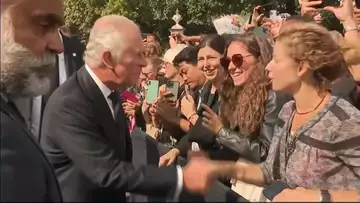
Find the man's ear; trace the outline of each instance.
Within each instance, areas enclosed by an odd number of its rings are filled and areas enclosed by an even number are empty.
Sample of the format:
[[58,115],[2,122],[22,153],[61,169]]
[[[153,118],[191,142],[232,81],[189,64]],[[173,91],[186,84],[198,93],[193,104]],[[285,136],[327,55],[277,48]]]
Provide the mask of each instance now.
[[112,69],[114,68],[114,64],[112,58],[111,52],[107,51],[103,53],[102,57],[102,61],[104,65],[108,68]]

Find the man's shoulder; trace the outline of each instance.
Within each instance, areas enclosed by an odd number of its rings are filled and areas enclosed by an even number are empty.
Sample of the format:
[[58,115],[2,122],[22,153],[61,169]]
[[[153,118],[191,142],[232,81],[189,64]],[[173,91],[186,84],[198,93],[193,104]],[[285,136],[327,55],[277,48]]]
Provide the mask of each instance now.
[[76,77],[76,73],[75,73],[52,93],[47,104],[47,106],[56,106],[68,104],[76,105],[77,103],[81,103],[83,100],[84,96],[79,83],[78,82]]

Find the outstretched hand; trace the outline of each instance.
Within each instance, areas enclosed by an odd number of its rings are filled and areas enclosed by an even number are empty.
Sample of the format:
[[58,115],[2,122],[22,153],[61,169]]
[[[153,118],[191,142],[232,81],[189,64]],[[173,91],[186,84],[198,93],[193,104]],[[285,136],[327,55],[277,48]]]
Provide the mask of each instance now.
[[197,153],[192,153],[190,160],[187,165],[183,168],[183,180],[184,186],[188,191],[196,193],[206,194],[206,193],[211,186],[213,182],[217,179],[217,175],[216,173],[218,169],[219,166],[215,164],[204,156],[201,152],[195,152]]
[[331,6],[325,7],[324,10],[327,10],[333,12],[336,17],[341,21],[352,20],[354,19],[354,11],[353,0],[343,0],[343,5],[339,7],[335,7]]

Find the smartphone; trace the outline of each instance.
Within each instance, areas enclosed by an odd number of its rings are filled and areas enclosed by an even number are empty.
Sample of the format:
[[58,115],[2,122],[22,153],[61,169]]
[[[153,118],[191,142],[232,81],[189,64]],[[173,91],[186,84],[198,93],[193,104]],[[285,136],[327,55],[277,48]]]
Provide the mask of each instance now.
[[319,5],[313,7],[319,9],[329,6],[337,7],[340,6],[341,3],[340,0],[322,0],[322,3]]
[[168,79],[163,76],[159,76],[157,79],[159,82],[159,87],[167,83]]
[[146,94],[146,101],[148,104],[152,104],[158,95],[159,87],[159,81],[155,80],[149,80],[147,83],[148,89],[147,87]]
[[168,98],[174,101],[176,101],[178,98],[179,91],[180,85],[180,83],[176,81],[170,81],[170,80],[166,82],[166,86],[168,91],[172,93],[172,95]]
[[255,34],[259,36],[267,36],[267,32],[266,29],[260,26],[256,26],[258,27],[254,27],[253,32]]
[[121,98],[125,101],[130,101],[136,103],[139,101],[139,98],[136,96],[137,95],[129,91],[125,91],[121,94]]

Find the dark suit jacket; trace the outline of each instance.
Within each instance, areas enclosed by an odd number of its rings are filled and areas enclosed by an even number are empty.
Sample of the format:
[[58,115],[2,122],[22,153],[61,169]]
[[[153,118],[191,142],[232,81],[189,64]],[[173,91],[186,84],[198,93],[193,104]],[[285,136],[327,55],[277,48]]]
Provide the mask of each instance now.
[[28,130],[19,113],[14,107],[8,105],[6,101],[1,98],[1,176],[0,180],[1,184],[0,191],[1,191],[0,198],[1,202],[60,202],[62,201],[60,189],[54,172],[45,155],[37,144],[33,137],[32,133]]
[[42,132],[41,145],[56,171],[65,201],[105,202],[112,201],[125,202],[125,192],[141,193],[146,195],[171,196],[175,190],[177,182],[177,172],[175,167],[160,168],[156,165],[152,166],[140,166],[136,167],[130,163],[132,158],[132,146],[125,118],[121,123],[115,123],[108,105],[102,93],[85,68],[83,67],[54,92],[50,98],[44,113]]
[[[71,77],[78,69],[84,65],[83,56],[85,50],[85,46],[77,38],[73,37],[68,37],[62,34],[61,35],[63,40],[64,50],[63,54],[64,54],[66,73],[68,77]],[[45,108],[46,103],[50,96],[55,90],[59,85],[59,66],[58,61],[57,59],[56,70],[53,74],[52,77],[52,84],[50,90],[47,94],[43,96],[43,108]]]

